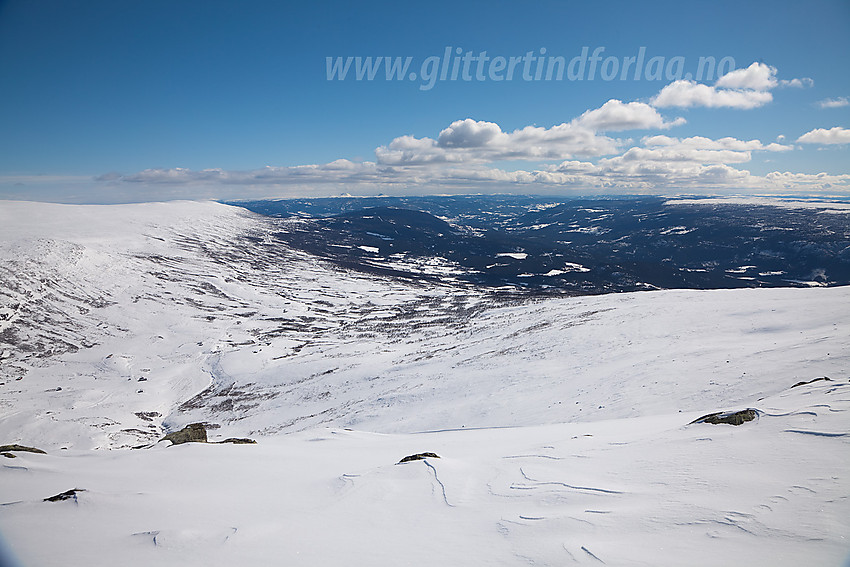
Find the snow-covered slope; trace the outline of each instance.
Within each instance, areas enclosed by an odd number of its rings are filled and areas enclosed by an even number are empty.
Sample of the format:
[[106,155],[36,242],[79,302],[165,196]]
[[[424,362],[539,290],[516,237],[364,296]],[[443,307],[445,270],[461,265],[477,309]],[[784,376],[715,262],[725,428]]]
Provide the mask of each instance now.
[[[284,250],[266,237],[276,226],[270,221],[237,208],[211,203],[180,203],[93,207],[4,202],[0,207],[0,295],[0,347],[3,359],[0,402],[6,409],[0,423],[33,443],[71,447],[126,447],[161,437],[160,423],[174,413],[172,421],[182,426],[177,406],[212,384],[219,389],[235,385],[226,372],[234,371],[240,387],[254,381],[256,371],[264,367],[289,368],[289,360],[307,346],[337,343],[345,333],[372,334],[425,321],[455,320],[485,301],[477,292],[440,286],[428,288],[334,271],[303,254]],[[226,414],[232,419],[249,413],[239,404]]]
[[[279,222],[215,203],[177,203],[92,207],[3,202],[0,206],[0,442],[42,447],[47,455],[24,453],[0,460],[0,532],[24,565],[264,565],[515,564],[705,565],[731,561],[759,565],[840,564],[850,548],[850,451],[850,292],[849,288],[670,291],[540,300],[449,284],[420,284],[341,271],[302,253],[285,250],[269,238]],[[191,422],[207,422],[211,439],[251,436],[258,445],[184,445],[133,450]],[[704,413],[748,407],[759,409],[758,419],[740,426],[689,423]],[[442,457],[395,465],[401,457],[424,450]],[[86,489],[70,500],[44,503],[41,499],[74,488]],[[826,375],[832,380],[790,387]]]

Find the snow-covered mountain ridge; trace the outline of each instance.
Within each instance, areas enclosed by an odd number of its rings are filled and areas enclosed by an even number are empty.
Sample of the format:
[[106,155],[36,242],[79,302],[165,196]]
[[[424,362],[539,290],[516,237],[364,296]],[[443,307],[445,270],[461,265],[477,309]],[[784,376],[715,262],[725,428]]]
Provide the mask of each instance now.
[[[96,439],[95,446],[114,447],[139,444],[140,432],[121,432],[135,412],[157,412],[164,416],[211,384],[228,386],[212,375],[225,359],[242,356],[248,358],[243,379],[272,360],[294,355],[309,344],[331,340],[329,333],[376,332],[376,321],[384,329],[414,324],[427,312],[429,322],[461,316],[484,300],[474,291],[440,287],[428,289],[331,270],[303,254],[264,244],[270,221],[236,208],[210,203],[149,204],[113,207],[81,207],[25,203],[3,203],[2,243],[3,345],[3,403],[31,427],[49,411],[51,427],[77,428],[81,439]],[[150,441],[160,430],[140,437]],[[76,443],[76,433],[66,443]],[[137,423],[149,427],[149,419]]]
[[[2,202],[0,206],[0,442],[42,447],[49,455],[22,454],[3,461],[0,528],[26,565],[48,564],[68,549],[69,564],[268,564],[270,557],[285,557],[287,564],[389,564],[409,550],[441,541],[433,557],[407,557],[410,564],[607,564],[700,565],[744,556],[751,564],[835,564],[848,550],[848,432],[850,428],[850,288],[683,290],[544,299],[479,289],[457,282],[424,284],[343,270],[270,239],[280,221],[216,203],[171,203],[99,207]],[[206,422],[212,439],[248,436],[260,441],[257,446],[161,446],[141,451],[91,451],[146,445],[191,422]],[[740,427],[687,424],[704,413],[747,407],[759,409],[759,420]],[[39,500],[75,486],[86,489],[74,503],[42,504]],[[57,536],[54,546],[39,546],[33,532],[47,521]],[[425,449],[443,458],[394,466],[401,456]],[[150,470],[176,483],[164,486],[146,477]],[[825,376],[832,378],[792,389],[792,384]],[[214,493],[219,504],[198,504]],[[318,545],[330,533],[334,546]]]

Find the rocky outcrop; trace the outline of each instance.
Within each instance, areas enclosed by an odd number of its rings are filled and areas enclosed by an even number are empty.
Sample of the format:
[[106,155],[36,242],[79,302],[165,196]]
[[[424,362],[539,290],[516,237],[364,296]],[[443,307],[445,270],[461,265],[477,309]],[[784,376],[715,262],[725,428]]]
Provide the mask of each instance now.
[[719,412],[705,415],[693,421],[689,424],[707,423],[712,424],[726,424],[738,426],[757,418],[759,411],[752,408],[733,412]]
[[206,426],[202,423],[194,423],[189,425],[178,431],[170,433],[163,437],[160,441],[171,441],[174,445],[192,442],[206,443],[207,441]]
[[170,433],[159,441],[171,441],[174,445],[192,442],[199,443],[222,444],[226,443],[235,444],[257,444],[255,440],[248,438],[230,438],[220,441],[209,442],[207,438],[207,427],[215,428],[215,426],[202,423],[196,423],[188,425],[179,431]]
[[9,457],[15,457],[11,454],[13,451],[22,452],[28,452],[42,454],[46,454],[46,452],[40,449],[16,444],[10,444],[6,445],[0,445],[0,454]]

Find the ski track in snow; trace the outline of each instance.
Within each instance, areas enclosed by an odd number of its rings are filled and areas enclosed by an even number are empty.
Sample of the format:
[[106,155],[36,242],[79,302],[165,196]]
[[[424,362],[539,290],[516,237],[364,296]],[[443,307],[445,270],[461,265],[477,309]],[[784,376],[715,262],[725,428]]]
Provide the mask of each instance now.
[[[451,282],[425,285],[346,272],[272,243],[277,221],[214,203],[179,203],[94,207],[2,202],[0,217],[0,442],[38,446],[49,453],[0,457],[0,561],[5,567],[2,538],[23,565],[376,565],[715,565],[722,562],[761,565],[841,564],[850,550],[850,440],[850,292],[847,288],[672,291],[536,300],[478,290]],[[258,445],[187,445],[130,450],[198,420],[210,424],[210,440],[251,436]],[[759,409],[759,418],[742,426],[687,424],[703,414],[749,407]],[[71,500],[44,503],[43,499],[75,487],[86,489]],[[423,450],[441,456],[394,466],[402,456]],[[832,380],[789,387],[825,375]]]

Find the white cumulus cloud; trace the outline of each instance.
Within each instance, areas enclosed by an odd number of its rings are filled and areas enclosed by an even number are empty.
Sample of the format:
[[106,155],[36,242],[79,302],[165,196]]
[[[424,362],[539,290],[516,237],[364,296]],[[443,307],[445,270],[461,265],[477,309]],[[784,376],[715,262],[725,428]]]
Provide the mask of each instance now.
[[709,138],[697,136],[681,139],[660,135],[644,137],[641,143],[647,147],[664,147],[682,149],[717,150],[727,150],[743,152],[756,150],[775,151],[792,151],[792,146],[773,143],[765,145],[760,140],[741,140],[731,137],[726,137],[714,140]]
[[455,121],[440,132],[436,139],[427,137],[419,138],[408,135],[397,137],[388,144],[375,149],[377,162],[384,165],[411,166],[434,164],[482,163],[503,160],[568,160],[578,156],[599,156],[617,153],[622,142],[604,135],[600,132],[642,129],[667,129],[685,122],[684,117],[668,121],[654,108],[646,103],[636,102],[625,103],[612,98],[600,107],[586,111],[574,120],[550,127],[527,126],[507,133],[495,122],[477,121],[470,118]]
[[797,139],[797,143],[802,143],[828,145],[843,144],[850,143],[850,130],[837,126],[830,129],[824,129],[820,128],[812,130],[804,134]]
[[728,89],[722,89],[688,80],[678,80],[665,86],[652,100],[652,104],[657,107],[693,107],[697,106],[714,108],[721,107],[726,107],[742,109],[750,109],[762,106],[772,101],[772,94],[767,91]]
[[593,129],[572,123],[565,123],[548,128],[529,126],[507,133],[494,123],[466,119],[453,122],[450,126],[441,131],[437,139],[425,137],[402,136],[394,139],[388,145],[378,147],[375,151],[378,163],[386,165],[420,165],[442,163],[482,163],[503,160],[557,160],[569,159],[575,156],[597,156],[616,153],[619,147],[617,140],[596,133]]
[[[776,142],[765,143],[757,139],[690,137],[674,137],[658,132],[683,123],[685,119],[663,117],[658,106],[720,106],[749,109],[772,100],[768,88],[779,87],[775,69],[759,63],[726,76],[714,86],[679,80],[665,87],[651,104],[611,99],[598,108],[589,109],[570,121],[548,127],[528,126],[505,132],[498,123],[467,118],[451,122],[434,137],[399,136],[375,149],[375,161],[334,160],[328,163],[277,167],[270,166],[248,171],[218,169],[191,170],[186,168],[150,169],[130,174],[105,174],[97,180],[112,189],[124,184],[175,195],[177,191],[228,194],[248,191],[253,197],[350,193],[367,194],[426,194],[436,192],[527,191],[529,184],[555,191],[630,191],[647,192],[721,190],[787,191],[802,190],[850,191],[850,175],[811,175],[780,171],[759,177],[740,167],[752,161],[753,152],[786,152],[795,149],[779,135]],[[797,138],[798,143],[823,144],[850,144],[850,129],[815,129]],[[611,137],[605,133],[631,130],[656,130],[638,141]],[[503,168],[498,162],[523,160],[533,164],[525,169]]]
[[504,141],[505,135],[497,124],[491,122],[477,121],[468,118],[453,122],[450,126],[441,131],[437,139],[437,145],[441,147],[471,148],[482,147],[498,139]]
[[789,80],[779,80],[779,86],[784,87],[802,88],[811,87],[814,85],[813,79],[807,77],[803,78],[796,78]]
[[712,85],[702,84],[692,80],[678,80],[665,86],[650,102],[656,107],[695,107],[753,109],[764,105],[774,100],[770,90],[778,87],[804,87],[814,85],[811,78],[796,78],[789,80],[781,80],[777,78],[777,69],[764,63],[754,62],[748,67],[734,70],[722,76]]
[[716,81],[715,86],[720,88],[747,89],[759,91],[769,90],[777,86],[778,82],[776,78],[777,68],[761,63],[755,62],[748,67],[734,70],[722,76]]
[[640,129],[665,129],[685,123],[685,119],[680,117],[668,122],[650,105],[639,102],[624,103],[616,99],[611,99],[599,108],[586,111],[572,123],[597,131],[618,131]]
[[840,97],[836,98],[828,98],[817,102],[818,106],[823,109],[830,108],[834,108],[845,107],[850,105],[850,100],[848,100],[848,97]]

